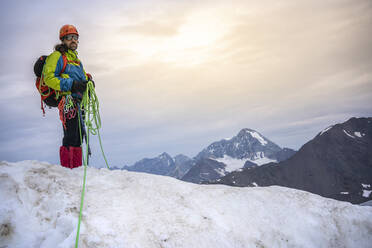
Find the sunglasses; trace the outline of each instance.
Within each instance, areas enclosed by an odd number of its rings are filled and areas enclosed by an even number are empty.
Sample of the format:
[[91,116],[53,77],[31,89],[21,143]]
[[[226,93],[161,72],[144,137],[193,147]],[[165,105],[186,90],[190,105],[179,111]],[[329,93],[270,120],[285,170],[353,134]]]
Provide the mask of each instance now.
[[77,41],[79,37],[77,36],[79,35],[73,34],[69,34],[67,35],[63,38],[69,41],[71,41],[73,39]]

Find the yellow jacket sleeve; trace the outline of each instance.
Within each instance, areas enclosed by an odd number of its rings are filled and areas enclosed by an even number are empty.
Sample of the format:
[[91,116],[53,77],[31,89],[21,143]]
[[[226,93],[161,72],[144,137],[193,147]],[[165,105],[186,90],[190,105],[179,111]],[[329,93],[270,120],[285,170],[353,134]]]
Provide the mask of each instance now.
[[72,82],[73,84],[73,79],[71,78],[66,74],[61,74],[63,67],[63,59],[61,53],[57,51],[55,51],[47,57],[45,64],[43,68],[43,79],[45,83],[48,87],[52,88],[55,90],[66,92],[71,90]]

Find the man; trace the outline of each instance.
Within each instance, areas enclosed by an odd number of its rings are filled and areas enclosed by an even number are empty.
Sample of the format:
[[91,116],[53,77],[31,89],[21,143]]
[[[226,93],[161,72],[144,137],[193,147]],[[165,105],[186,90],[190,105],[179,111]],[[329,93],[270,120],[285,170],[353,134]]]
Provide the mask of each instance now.
[[[43,79],[45,84],[56,91],[59,102],[60,118],[63,124],[64,131],[63,144],[60,148],[60,159],[61,165],[71,169],[82,165],[82,153],[80,132],[79,128],[78,111],[77,103],[81,100],[83,93],[86,89],[87,82],[90,78],[86,73],[81,62],[78,58],[77,51],[79,40],[79,34],[76,28],[72,25],[64,25],[60,30],[59,37],[62,43],[55,46],[55,51],[47,57],[43,70]],[[71,98],[74,106],[68,104]]]

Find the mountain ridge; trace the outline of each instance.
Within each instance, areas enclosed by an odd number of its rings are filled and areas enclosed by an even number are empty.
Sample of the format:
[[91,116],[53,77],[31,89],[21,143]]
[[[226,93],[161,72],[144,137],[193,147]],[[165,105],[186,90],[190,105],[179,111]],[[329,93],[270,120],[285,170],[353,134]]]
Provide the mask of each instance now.
[[244,167],[261,165],[271,162],[276,162],[284,160],[292,156],[295,152],[294,150],[287,148],[282,148],[268,139],[257,131],[247,128],[243,128],[238,133],[238,134],[229,139],[224,139],[212,143],[201,151],[198,155],[194,157],[195,162],[193,167],[182,177],[182,180],[195,183],[200,183],[206,179],[213,180],[232,172],[232,171],[241,169]]
[[372,199],[371,187],[362,185],[372,185],[372,118],[356,118],[354,117],[343,123],[339,123],[325,129],[320,132],[311,140],[302,146],[297,153],[290,158],[277,164],[271,163],[259,167],[249,168],[245,168],[241,171],[237,171],[219,179],[210,182],[242,187],[247,186],[264,186],[277,185],[304,190],[310,192],[334,199],[348,201],[354,203],[360,203]]

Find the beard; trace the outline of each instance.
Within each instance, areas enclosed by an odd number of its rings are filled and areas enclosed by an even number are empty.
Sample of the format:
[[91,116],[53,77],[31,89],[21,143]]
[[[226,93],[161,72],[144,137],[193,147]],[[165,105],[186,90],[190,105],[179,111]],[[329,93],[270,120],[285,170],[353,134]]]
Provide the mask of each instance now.
[[68,47],[69,49],[73,50],[73,51],[77,49],[78,45],[77,43],[73,42],[72,41]]

